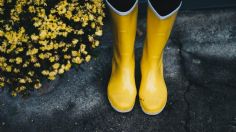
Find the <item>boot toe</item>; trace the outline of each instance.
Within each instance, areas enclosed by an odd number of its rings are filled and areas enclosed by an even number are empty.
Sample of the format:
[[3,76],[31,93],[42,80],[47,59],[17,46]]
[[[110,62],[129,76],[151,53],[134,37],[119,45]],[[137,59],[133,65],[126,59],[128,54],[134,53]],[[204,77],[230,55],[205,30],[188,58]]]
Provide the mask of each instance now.
[[119,112],[122,113],[130,112],[133,108],[135,103],[135,97],[130,96],[126,97],[119,97],[110,95],[109,97],[108,95],[108,99],[110,103],[113,108],[114,109]]
[[165,107],[167,100],[167,95],[162,95],[161,97],[159,96],[152,96],[140,97],[140,104],[142,109],[145,114],[152,115],[156,115],[162,112]]

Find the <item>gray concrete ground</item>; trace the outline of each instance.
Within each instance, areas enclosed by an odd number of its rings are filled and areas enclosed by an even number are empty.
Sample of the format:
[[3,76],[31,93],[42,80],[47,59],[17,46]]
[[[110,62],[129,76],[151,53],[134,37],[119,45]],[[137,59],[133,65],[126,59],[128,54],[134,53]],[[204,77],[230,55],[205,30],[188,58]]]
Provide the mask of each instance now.
[[[125,114],[121,114],[114,111],[110,106],[106,97],[106,88],[111,70],[112,47],[111,25],[108,19],[104,28],[104,35],[102,39],[102,46],[96,50],[95,57],[89,64],[84,64],[79,68],[75,68],[53,82],[45,84],[44,88],[39,91],[34,93],[31,97],[24,99],[19,97],[15,98],[10,97],[5,91],[0,96],[0,132],[16,131],[23,132],[29,131],[31,132],[38,131],[42,132],[53,131],[90,131],[118,131],[173,132],[236,132],[236,104],[235,106],[236,94],[236,9],[220,10],[184,11],[180,12],[164,54],[165,78],[168,88],[169,93],[167,106],[162,113],[156,116],[147,116],[142,112],[137,99],[135,107],[132,112]],[[136,76],[137,86],[139,86],[140,76],[140,69],[139,64],[142,51],[142,44],[145,37],[145,17],[141,16],[139,19],[137,40],[136,45]]]

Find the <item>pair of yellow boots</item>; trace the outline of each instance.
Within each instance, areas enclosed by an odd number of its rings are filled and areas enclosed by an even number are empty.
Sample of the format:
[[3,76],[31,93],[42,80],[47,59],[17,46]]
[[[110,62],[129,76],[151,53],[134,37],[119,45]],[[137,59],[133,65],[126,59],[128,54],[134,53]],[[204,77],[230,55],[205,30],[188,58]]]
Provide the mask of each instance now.
[[[113,29],[114,39],[112,66],[112,71],[107,91],[109,101],[112,107],[117,111],[122,113],[129,112],[133,109],[135,103],[137,92],[135,81],[135,61],[134,48],[136,32],[138,9],[137,3],[129,12],[125,14],[124,12],[119,14],[113,9],[110,8],[111,17],[113,22]],[[167,100],[167,90],[163,74],[163,50],[167,42],[175,20],[177,13],[174,13],[166,18],[163,19],[157,16],[153,9],[149,5],[147,13],[147,34],[143,50],[143,54],[141,62],[141,72],[142,76],[140,88],[139,93],[139,98],[141,107],[144,113],[151,115],[155,115],[161,112],[164,108],[166,104]]]

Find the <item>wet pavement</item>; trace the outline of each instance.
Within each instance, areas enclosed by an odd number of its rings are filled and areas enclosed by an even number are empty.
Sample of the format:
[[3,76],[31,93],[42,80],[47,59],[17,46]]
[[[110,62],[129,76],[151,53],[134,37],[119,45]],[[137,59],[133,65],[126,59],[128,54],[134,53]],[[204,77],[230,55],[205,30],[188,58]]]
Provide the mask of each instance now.
[[[51,131],[96,131],[100,132],[109,131],[118,131],[173,132],[236,132],[236,104],[235,106],[236,95],[236,9],[224,9],[220,10],[184,11],[180,12],[164,54],[165,78],[169,93],[167,106],[162,113],[156,116],[148,116],[143,113],[139,105],[138,98],[135,106],[132,112],[125,114],[121,114],[114,111],[109,104],[106,95],[106,88],[111,70],[112,47],[111,25],[108,18],[104,28],[104,35],[102,39],[102,46],[94,52],[94,57],[90,63],[84,64],[79,67],[73,69],[55,81],[45,84],[43,89],[34,93],[30,98],[24,98],[18,97],[14,98],[10,97],[6,90],[0,96],[0,132],[15,131],[23,132],[28,131],[32,132],[40,131],[42,132]],[[142,52],[142,44],[145,37],[145,18],[143,15],[139,20],[136,47],[136,75],[137,87],[139,86],[140,76],[140,67],[139,65]]]

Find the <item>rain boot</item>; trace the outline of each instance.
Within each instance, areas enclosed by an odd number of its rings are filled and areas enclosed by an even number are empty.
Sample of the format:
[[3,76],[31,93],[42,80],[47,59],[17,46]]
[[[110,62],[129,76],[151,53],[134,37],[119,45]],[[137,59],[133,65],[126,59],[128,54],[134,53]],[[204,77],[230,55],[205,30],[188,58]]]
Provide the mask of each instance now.
[[113,25],[112,24],[114,38],[113,51],[112,67],[112,71],[107,90],[108,99],[112,107],[117,111],[123,113],[128,112],[132,110],[135,103],[137,93],[135,81],[135,64],[134,47],[135,41],[137,20],[138,8],[137,3],[138,5],[138,0],[128,0],[124,1],[116,0],[106,0],[107,3],[110,9],[110,12]]
[[147,34],[143,50],[143,55],[141,61],[141,73],[142,77],[140,87],[139,94],[140,104],[143,112],[149,115],[155,115],[161,112],[164,108],[166,104],[167,100],[167,89],[164,78],[163,73],[163,50],[169,38],[174,22],[176,18],[177,12],[180,7],[182,3],[180,0],[148,0],[147,19]]

